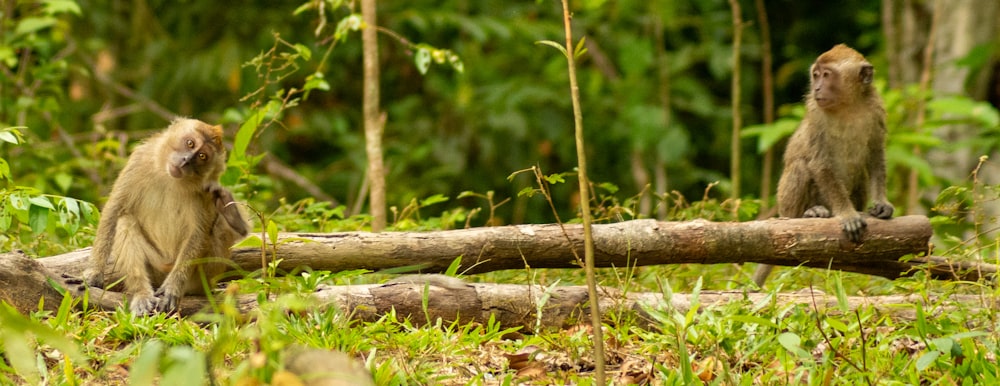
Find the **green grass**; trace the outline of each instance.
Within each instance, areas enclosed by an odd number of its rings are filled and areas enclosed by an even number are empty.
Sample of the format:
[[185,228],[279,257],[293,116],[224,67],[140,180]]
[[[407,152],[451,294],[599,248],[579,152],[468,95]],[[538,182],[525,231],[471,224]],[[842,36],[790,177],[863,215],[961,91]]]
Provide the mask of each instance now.
[[[221,305],[219,314],[182,318],[161,316],[134,317],[125,312],[82,310],[67,299],[56,313],[39,312],[23,317],[5,306],[0,314],[0,338],[6,358],[0,365],[0,383],[49,384],[267,384],[282,367],[283,354],[293,345],[341,350],[365,363],[379,384],[589,384],[591,366],[588,326],[578,325],[521,335],[494,323],[465,325],[401,320],[391,313],[374,322],[352,321],[344,312],[332,308],[320,309],[303,295],[318,283],[339,284],[381,280],[380,275],[330,275],[314,272],[309,279],[293,278],[277,279],[263,284],[282,295],[264,304],[252,319],[226,310],[232,308]],[[738,301],[725,304],[699,305],[684,313],[667,308],[649,310],[650,320],[642,320],[633,313],[616,314],[605,320],[610,375],[618,382],[648,380],[655,384],[716,384],[737,385],[802,383],[817,384],[991,384],[999,378],[997,321],[989,307],[947,309],[933,302],[928,306],[905,305],[916,318],[894,318],[873,308],[819,312],[810,305],[784,305],[773,302]],[[785,269],[771,282],[772,294],[810,287],[834,295],[855,295],[867,288],[876,293],[980,293],[984,305],[1000,299],[996,290],[973,283],[939,283],[917,277],[893,281],[812,269]],[[749,274],[753,267],[719,266],[643,267],[627,284],[608,270],[602,270],[603,284],[636,291],[651,290],[643,284],[655,282],[667,292],[699,293],[704,291],[733,289],[735,280],[715,280]],[[532,276],[537,284],[580,282],[582,274],[571,270],[534,270]],[[476,281],[526,282],[524,272],[510,271],[470,277]],[[246,279],[240,282],[247,291],[265,290],[257,281]],[[515,361],[519,353],[528,361]]]
[[[5,305],[0,306],[0,384],[162,384],[277,385],[289,349],[302,346],[343,351],[366,365],[378,385],[427,385],[592,384],[591,327],[582,323],[528,333],[493,323],[452,324],[420,317],[406,321],[390,313],[375,321],[353,321],[348,310],[320,307],[307,296],[320,284],[333,285],[381,283],[395,275],[357,271],[336,273],[305,271],[293,276],[268,279],[247,278],[236,281],[232,292],[257,295],[261,308],[252,315],[239,315],[231,297],[219,303],[215,313],[183,318],[163,316],[135,317],[122,310],[111,312],[88,309],[73,299],[63,299],[57,311],[21,315]],[[1000,302],[1000,289],[983,283],[932,281],[919,272],[912,277],[893,280],[820,269],[778,268],[768,285],[768,298],[755,302],[744,300],[720,304],[693,304],[691,310],[677,310],[664,305],[637,312],[612,312],[604,320],[609,376],[616,384],[690,385],[829,384],[993,384],[1000,378],[997,320],[991,306]],[[750,277],[755,265],[716,264],[660,266],[598,270],[599,283],[627,292],[685,293],[696,299],[708,291],[753,291]],[[812,290],[836,297],[916,294],[934,302],[851,309],[843,305],[821,308],[808,304],[782,304],[773,300],[778,293]],[[324,232],[361,229],[364,218],[343,219],[335,210],[318,204],[303,206],[316,215],[304,216],[301,210],[280,210],[269,216],[280,229]],[[583,270],[527,269],[503,271],[463,277],[470,282],[537,284],[543,286],[584,284]],[[957,259],[990,260],[995,246],[987,239],[967,242],[945,236],[951,229],[938,231],[938,249]],[[407,219],[406,226],[445,228],[468,221],[463,215],[448,219]],[[697,217],[724,204],[690,205],[678,218]],[[953,304],[949,295],[977,295],[977,304]],[[718,210],[715,219],[725,221],[730,210]],[[962,231],[970,227],[952,222],[947,226]]]

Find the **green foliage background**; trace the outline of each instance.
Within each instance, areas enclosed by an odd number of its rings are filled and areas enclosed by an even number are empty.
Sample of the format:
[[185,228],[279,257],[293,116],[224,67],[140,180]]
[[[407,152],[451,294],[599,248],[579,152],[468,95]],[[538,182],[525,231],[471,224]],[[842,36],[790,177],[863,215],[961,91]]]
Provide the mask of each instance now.
[[[240,198],[267,216],[266,232],[364,229],[366,208],[354,211],[364,176],[361,46],[349,1],[328,0],[322,13],[314,0],[219,2],[148,0],[0,0],[0,253],[19,248],[41,257],[89,245],[100,206],[134,143],[167,125],[172,113],[224,124],[234,148],[224,180]],[[843,41],[865,53],[880,71],[887,68],[877,2],[850,0],[835,2],[768,0],[780,121],[761,126],[760,35],[751,1],[742,1],[746,26],[742,48],[743,200],[730,200],[729,173],[732,23],[727,0],[622,1],[582,0],[573,2],[575,36],[585,36],[587,51],[578,68],[597,215],[603,222],[636,217],[637,197],[651,193],[636,183],[634,160],[647,172],[664,168],[670,193],[656,199],[671,219],[749,220],[758,215],[761,180],[761,153],[779,148],[798,120],[810,63],[817,54]],[[395,229],[436,229],[509,223],[543,223],[577,218],[572,173],[576,162],[565,62],[537,41],[562,39],[560,5],[553,1],[380,1],[382,105],[388,116],[385,141],[390,205],[394,205]],[[148,385],[154,381],[197,384],[212,378],[269,382],[281,368],[280,358],[293,344],[338,349],[365,359],[379,384],[516,382],[520,376],[504,361],[479,355],[490,350],[506,354],[532,346],[570,357],[576,368],[551,374],[548,383],[587,382],[588,334],[544,331],[510,340],[497,324],[419,328],[392,315],[370,323],[351,321],[339,309],[320,309],[299,295],[312,293],[319,284],[373,283],[386,276],[306,271],[286,278],[258,271],[237,282],[262,302],[253,321],[236,312],[230,297],[206,320],[95,311],[67,296],[57,310],[22,315],[0,304],[0,383],[77,383],[112,380]],[[792,268],[774,278],[770,297],[785,289],[815,288],[837,296],[839,313],[823,314],[810,307],[746,301],[717,305],[696,304],[701,289],[745,289],[751,267],[686,265],[603,270],[601,281],[627,291],[690,291],[696,301],[686,314],[668,308],[651,310],[651,326],[618,319],[605,325],[616,341],[616,356],[648,359],[649,376],[668,385],[697,383],[691,362],[722,363],[714,383],[751,384],[846,379],[850,382],[995,382],[998,340],[994,312],[988,308],[957,308],[947,303],[950,293],[981,294],[986,305],[996,301],[996,287],[930,281],[922,274],[894,281],[830,271]],[[996,223],[976,208],[999,195],[992,184],[939,177],[913,148],[968,149],[978,156],[996,149],[1000,118],[994,106],[959,96],[927,95],[911,85],[896,90],[885,87],[884,72],[876,72],[889,116],[890,199],[902,210],[906,171],[917,170],[919,190],[943,191],[936,203],[925,197],[922,206],[936,209],[935,229],[949,257],[995,257],[995,239],[967,242],[968,232],[983,236],[981,225]],[[847,295],[915,293],[929,305],[898,305],[915,311],[912,320],[900,321],[870,307],[849,311]],[[478,275],[474,280],[539,284],[546,288],[583,281],[577,271],[524,269]],[[324,202],[259,163],[267,153],[319,186],[334,202]],[[929,130],[960,122],[979,134],[971,142],[945,142]],[[993,45],[971,53],[960,65],[979,66],[998,50]],[[912,125],[912,113],[925,101],[930,115],[922,128]],[[539,193],[539,180],[551,189],[556,215]]]
[[[354,203],[364,174],[361,98],[360,40],[355,32],[324,57],[334,24],[349,13],[345,7],[326,10],[327,27],[315,35],[321,17],[314,10],[292,14],[303,2],[250,1],[237,6],[208,2],[80,0],[76,11],[54,12],[69,1],[7,4],[6,31],[33,13],[45,17],[48,25],[26,34],[6,34],[4,43],[15,55],[3,58],[13,73],[28,68],[23,80],[45,83],[34,95],[23,95],[15,85],[4,84],[0,124],[24,126],[32,151],[3,149],[12,158],[15,181],[100,204],[126,154],[122,142],[132,143],[168,122],[136,101],[150,100],[177,114],[225,124],[232,134],[251,104],[239,99],[263,85],[254,67],[243,65],[274,44],[274,36],[312,49],[312,59],[298,62],[299,70],[268,89],[268,93],[301,85],[318,68],[329,85],[329,91],[314,91],[297,107],[287,110],[274,128],[262,131],[250,151],[275,155],[342,203]],[[530,178],[505,179],[510,173],[538,164],[546,173],[571,171],[575,161],[564,63],[534,43],[561,34],[558,2],[448,1],[381,2],[378,23],[408,40],[454,51],[464,63],[464,72],[436,65],[424,76],[414,64],[414,50],[385,34],[381,35],[382,102],[387,113],[386,142],[390,205],[404,206],[412,199],[441,194],[456,201],[424,210],[430,215],[457,206],[479,207],[475,199],[455,199],[461,191],[495,192],[502,200],[533,184]],[[709,182],[723,181],[714,194],[727,196],[731,22],[726,1],[587,1],[578,3],[574,26],[592,45],[579,70],[594,181],[616,184],[623,196],[638,194],[629,164],[632,152],[640,152],[651,169],[660,158],[668,168],[669,188],[698,200]],[[799,102],[805,87],[807,66],[816,53],[845,41],[878,60],[878,4],[852,0],[850,5],[805,5],[799,2],[771,1],[779,105]],[[744,122],[760,122],[759,38],[751,23],[744,45]],[[281,197],[292,203],[308,194],[282,180],[269,179],[258,169],[261,179],[243,194],[273,209]],[[554,221],[540,200],[516,199],[496,212],[503,223]],[[752,141],[745,141],[744,178],[747,193],[759,189],[759,159]],[[669,80],[671,118],[666,122],[660,97],[662,72]],[[108,119],[97,114],[120,108],[133,109]],[[55,151],[66,147],[63,131],[80,152]],[[572,187],[556,186],[556,197],[569,197]],[[123,95],[117,87],[133,90],[137,96]],[[59,176],[71,176],[71,184],[55,180]],[[656,56],[661,40],[664,57]],[[574,218],[569,204],[564,214]],[[755,20],[750,10],[743,18]]]
[[[9,161],[9,186],[34,188],[33,194],[55,194],[101,205],[133,144],[165,126],[173,113],[225,124],[230,138],[250,121],[260,123],[246,131],[225,181],[256,209],[266,213],[300,215],[302,207],[319,208],[309,192],[255,163],[266,153],[308,179],[333,200],[324,217],[343,217],[368,213],[358,202],[365,174],[360,94],[362,89],[359,28],[350,2],[326,1],[323,13],[310,1],[245,1],[237,7],[207,2],[44,0],[3,3],[0,93],[0,127],[18,127],[27,145],[0,145],[0,157]],[[536,181],[521,171],[536,165],[544,174],[573,172],[575,155],[564,62],[535,43],[561,35],[558,2],[444,1],[382,2],[379,9],[382,105],[387,114],[385,157],[388,167],[388,199],[399,227],[406,216],[441,219],[438,227],[555,221],[545,201],[518,193],[535,187]],[[597,198],[622,207],[616,218],[636,217],[636,198],[653,193],[637,182],[636,173],[663,170],[667,178],[666,196],[654,196],[656,205],[729,197],[730,99],[732,24],[727,1],[590,1],[575,2],[574,33],[587,39],[579,71],[592,180],[600,184]],[[782,140],[794,126],[812,58],[835,44],[846,42],[869,56],[879,69],[885,69],[878,4],[865,1],[816,4],[766,0],[773,37],[776,101],[784,120],[761,126],[760,31],[753,6],[745,3],[741,113],[746,126],[741,174],[744,198],[755,198],[762,185],[777,182],[761,180],[761,153],[768,148],[781,149]],[[913,147],[973,147],[980,155],[995,148],[996,109],[961,97],[931,101],[932,118],[920,130],[908,123],[916,103],[928,97],[911,88],[883,90],[890,115],[890,199],[900,207],[908,169],[919,171],[921,188],[934,191],[951,182],[934,175],[926,161],[912,153]],[[982,131],[978,142],[948,144],[930,135],[927,128],[954,122],[958,116]],[[560,218],[575,218],[577,197],[571,183],[551,185]],[[38,242],[38,223],[21,243]],[[488,194],[497,206],[491,218],[484,209]],[[281,229],[297,230],[302,224],[285,221]]]

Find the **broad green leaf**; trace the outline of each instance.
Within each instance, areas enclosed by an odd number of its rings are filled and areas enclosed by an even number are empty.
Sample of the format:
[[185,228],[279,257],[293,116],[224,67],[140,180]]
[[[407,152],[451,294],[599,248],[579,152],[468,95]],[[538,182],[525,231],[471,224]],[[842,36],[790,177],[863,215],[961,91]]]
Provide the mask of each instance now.
[[6,181],[11,182],[11,176],[9,164],[2,158],[0,158],[0,181]]
[[517,193],[517,197],[533,197],[537,190],[531,187],[527,187],[522,189]]
[[24,35],[36,32],[43,29],[48,28],[56,24],[58,20],[53,17],[27,17],[22,19],[21,19],[14,31],[16,35]]
[[338,41],[343,41],[349,32],[359,30],[363,24],[360,14],[352,14],[338,22],[334,35],[334,39]]
[[0,232],[6,232],[10,227],[12,223],[13,217],[12,212],[8,211],[6,207],[0,204]]
[[781,140],[791,135],[796,129],[799,123],[798,119],[784,118],[778,120],[771,124],[752,125],[745,128],[741,131],[740,136],[744,138],[753,137],[758,137],[757,146],[757,152],[761,154],[765,153]]
[[258,248],[262,245],[262,241],[259,236],[255,235],[251,235],[235,245],[234,244],[234,248],[251,247]]
[[563,183],[566,181],[565,178],[565,173],[555,173],[544,177],[549,184],[554,184]]
[[277,112],[280,108],[277,101],[271,100],[264,106],[254,111],[240,127],[236,135],[231,156],[227,165],[236,165],[242,162],[246,162],[246,151],[257,130],[264,120],[272,114],[272,111]]
[[295,44],[294,47],[295,49],[303,59],[307,61],[311,59],[312,54],[310,49],[306,46],[301,44]]
[[[17,144],[19,143],[18,139],[14,134],[13,132],[5,130],[1,131],[0,132],[0,141],[6,142],[8,143]],[[1,51],[0,51],[1,54],[3,52]],[[3,59],[1,58],[0,58],[1,61]]]
[[13,209],[20,211],[26,211],[30,204],[28,197],[26,193],[22,191],[13,191],[9,196],[9,200]]
[[316,89],[324,91],[329,91],[330,87],[329,83],[325,80],[322,72],[315,72],[306,78],[306,81],[303,89],[307,91],[311,90]]
[[[11,47],[4,45],[0,45],[0,62],[8,67],[14,67],[17,63],[17,57],[14,51]],[[0,130],[0,134],[5,131]]]
[[278,233],[277,226],[275,222],[271,220],[269,220],[266,228],[270,243],[276,243],[278,239]]
[[46,196],[36,196],[29,198],[29,202],[34,205],[39,206],[45,208],[49,210],[55,210],[56,208]]
[[81,217],[88,223],[95,224],[99,222],[99,212],[96,207],[92,203],[86,202],[82,202],[80,208]]
[[847,332],[849,328],[846,324],[839,320],[834,318],[827,318],[825,321],[833,328],[841,332]]
[[81,15],[82,11],[79,5],[74,0],[43,0],[44,8],[44,13],[51,16],[62,13],[70,13],[76,15]]
[[916,362],[916,369],[919,371],[923,371],[933,365],[937,359],[941,354],[941,352],[937,350],[931,350],[924,354],[919,357]]
[[809,353],[801,347],[801,338],[796,334],[789,332],[784,332],[778,336],[777,340],[785,349],[794,354],[800,358],[804,358],[811,357]]
[[37,236],[46,230],[50,210],[47,208],[34,205],[30,205],[28,223],[32,231],[33,236]]
[[53,178],[54,182],[61,192],[67,192],[71,186],[73,181],[73,177],[67,173],[57,173]]

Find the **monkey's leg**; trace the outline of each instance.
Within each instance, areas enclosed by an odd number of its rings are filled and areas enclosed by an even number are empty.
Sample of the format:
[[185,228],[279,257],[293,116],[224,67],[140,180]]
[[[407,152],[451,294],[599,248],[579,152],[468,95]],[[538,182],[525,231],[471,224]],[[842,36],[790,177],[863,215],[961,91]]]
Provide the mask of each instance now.
[[124,276],[125,291],[129,296],[130,311],[135,315],[151,314],[156,308],[158,303],[153,290],[150,275],[150,263],[157,260],[159,253],[144,235],[138,222],[131,216],[121,216],[118,221],[112,253],[114,265],[108,277],[113,280]]
[[[157,310],[164,312],[169,312],[177,309],[187,287],[196,262],[206,250],[206,243],[211,242],[210,229],[198,229],[192,233],[181,249],[181,253],[174,260],[172,268],[155,294],[158,299]],[[214,224],[206,224],[206,228],[211,226]]]

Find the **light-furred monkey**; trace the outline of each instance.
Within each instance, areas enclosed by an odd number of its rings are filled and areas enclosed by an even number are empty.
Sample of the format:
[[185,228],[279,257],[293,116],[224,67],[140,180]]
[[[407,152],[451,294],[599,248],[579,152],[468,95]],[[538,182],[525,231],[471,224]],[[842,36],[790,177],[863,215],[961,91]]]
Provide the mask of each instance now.
[[125,292],[129,297],[130,311],[134,314],[147,314],[156,311],[173,311],[184,294],[199,294],[205,292],[202,277],[211,280],[224,271],[225,263],[221,260],[230,258],[229,247],[248,234],[248,226],[230,193],[217,182],[225,167],[226,151],[222,143],[222,128],[192,119],[178,118],[164,131],[155,135],[136,148],[115,182],[99,223],[88,270],[84,274],[84,281],[90,286],[106,286],[123,279]]
[[[885,146],[887,131],[885,110],[881,99],[873,85],[874,68],[859,52],[841,43],[819,56],[811,67],[810,89],[805,98],[806,115],[789,141],[784,156],[784,169],[778,184],[777,201],[779,216],[789,218],[821,218],[836,217],[841,220],[844,233],[851,242],[860,243],[863,239],[867,224],[861,214],[871,197],[873,202],[867,214],[882,219],[891,218],[894,211],[886,196],[886,177]],[[762,264],[754,275],[754,281],[761,286],[771,271],[771,266]]]

